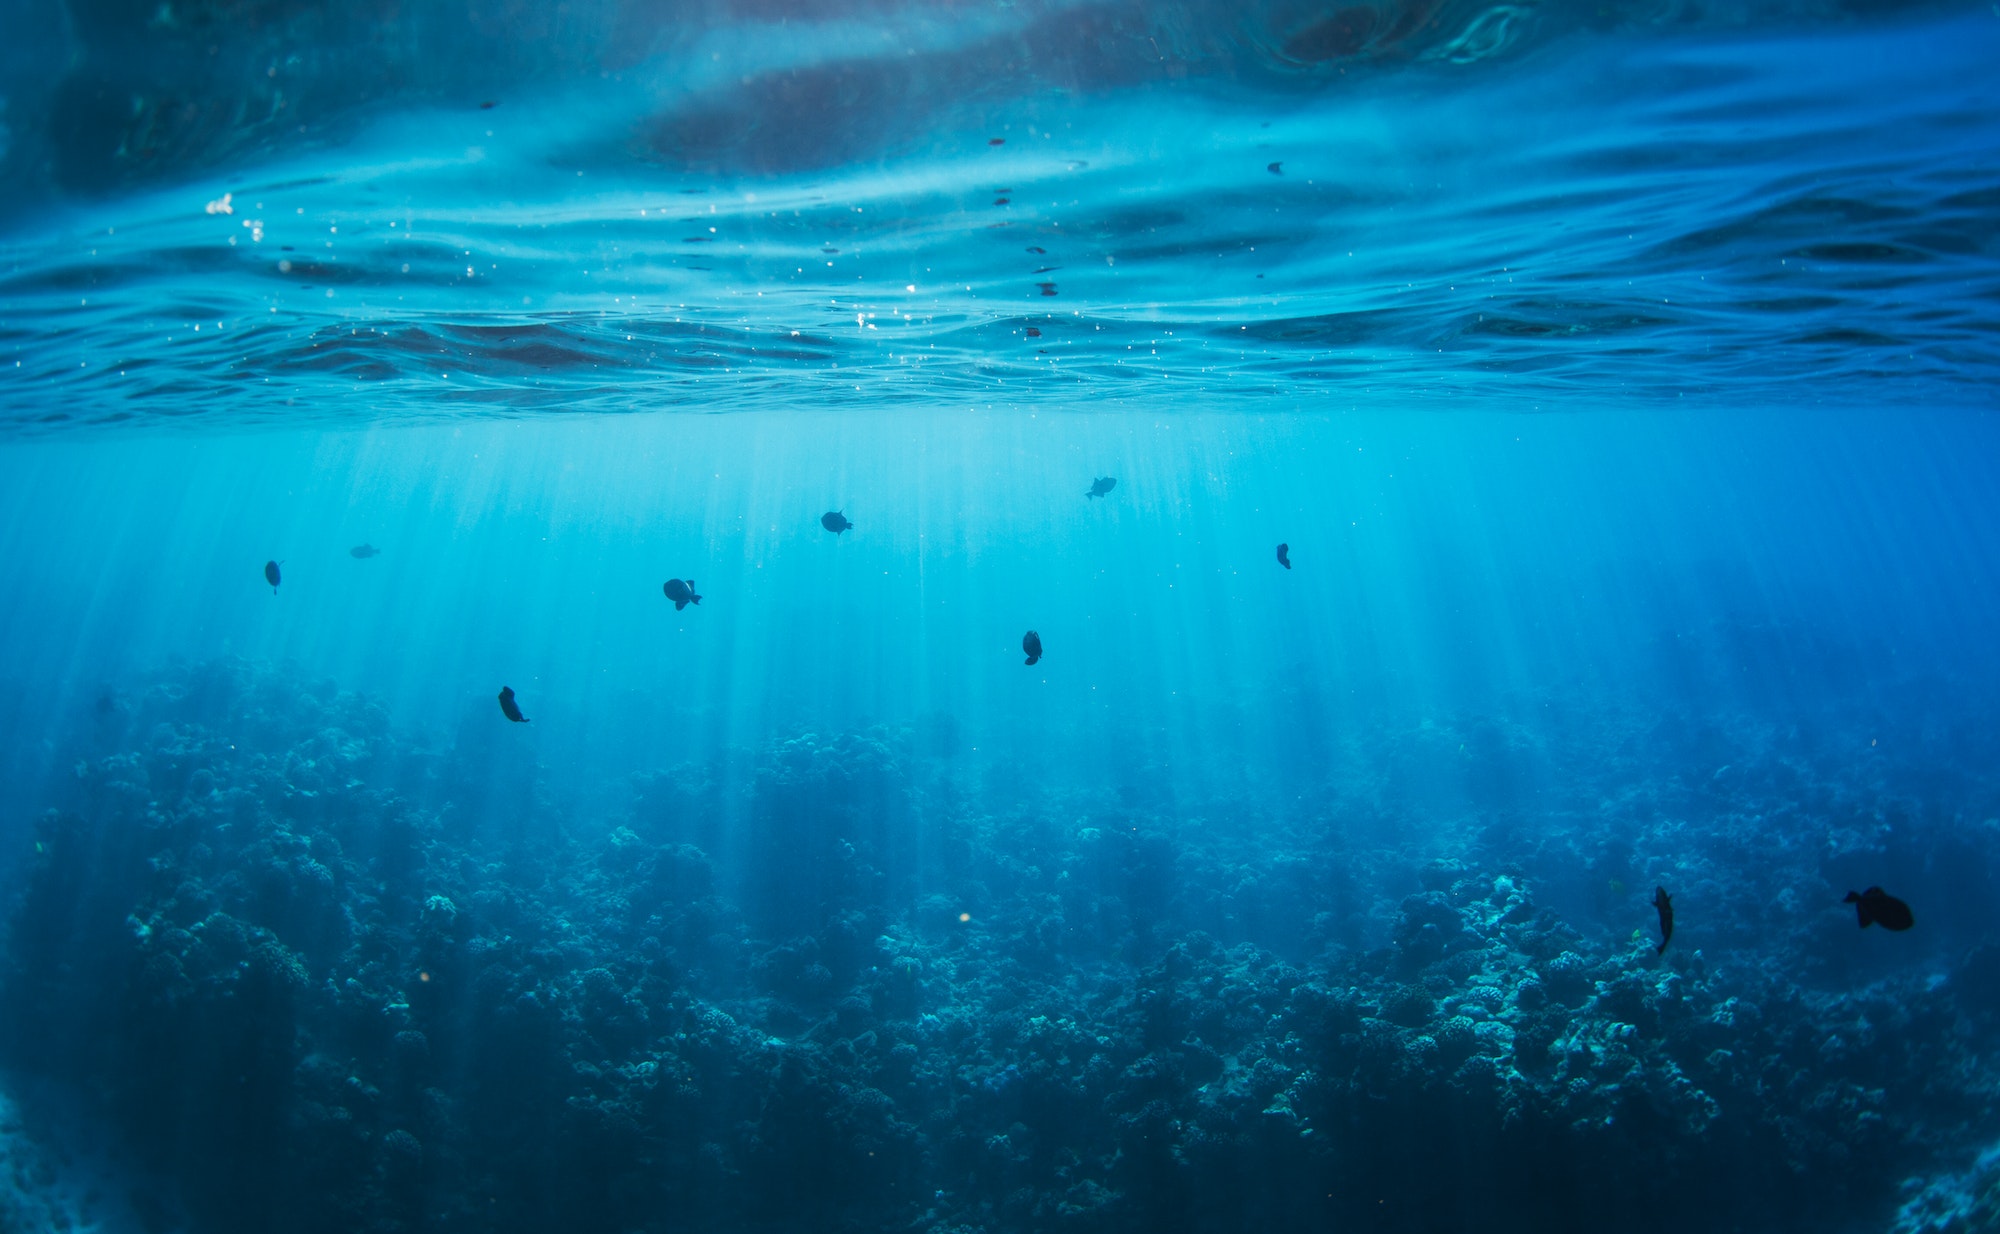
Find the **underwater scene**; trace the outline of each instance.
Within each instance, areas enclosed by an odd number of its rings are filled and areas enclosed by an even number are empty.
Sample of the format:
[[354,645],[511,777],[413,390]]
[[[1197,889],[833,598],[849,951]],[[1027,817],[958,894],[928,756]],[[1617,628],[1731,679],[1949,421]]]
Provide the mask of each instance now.
[[1916,1234],[2000,1233],[2000,5],[1852,0],[0,0],[0,1234],[597,1234],[1709,1231]]

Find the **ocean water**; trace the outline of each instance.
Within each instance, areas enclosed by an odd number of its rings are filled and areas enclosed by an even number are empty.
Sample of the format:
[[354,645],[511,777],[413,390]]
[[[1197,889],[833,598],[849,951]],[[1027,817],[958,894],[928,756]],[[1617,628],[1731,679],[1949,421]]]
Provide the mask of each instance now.
[[[2000,1229],[2000,203],[2000,11],[1985,5],[838,3],[9,4],[0,68],[0,1234],[832,1231],[1671,1230],[1972,1234]],[[1848,893],[1875,887],[1909,904],[1913,927],[1860,927]]]

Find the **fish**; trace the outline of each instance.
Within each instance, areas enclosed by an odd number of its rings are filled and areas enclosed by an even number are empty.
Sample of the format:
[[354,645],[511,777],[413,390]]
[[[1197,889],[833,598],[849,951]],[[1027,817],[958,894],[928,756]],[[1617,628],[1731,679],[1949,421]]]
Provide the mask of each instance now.
[[1656,954],[1663,954],[1672,937],[1674,928],[1674,919],[1671,898],[1662,888],[1656,886],[1655,896],[1652,902],[1658,913],[1662,938],[1656,949]]
[[1879,925],[1890,931],[1902,931],[1911,928],[1914,923],[1912,911],[1904,901],[1890,895],[1878,886],[1871,886],[1863,892],[1857,893],[1850,890],[1842,902],[1855,904],[1859,926],[1864,929],[1872,925]]
[[1101,497],[1107,494],[1115,487],[1117,480],[1112,477],[1100,477],[1095,479],[1089,491],[1084,495],[1088,498],[1094,498]]
[[1267,166],[1267,171],[1272,174],[1277,175],[1282,175],[1282,161],[1269,163]]
[[1055,282],[1039,282],[1035,285],[1040,289],[1040,294],[1044,296],[1055,296],[1059,294]]
[[1031,666],[1036,664],[1042,656],[1043,648],[1037,631],[1031,630],[1024,635],[1022,642],[1022,647],[1027,656],[1025,663]]
[[822,516],[820,523],[828,531],[837,535],[846,530],[852,529],[854,525],[844,517],[844,514],[838,511],[829,511]]
[[272,589],[275,596],[281,581],[280,563],[274,560],[266,561],[263,572],[265,579]]
[[694,580],[669,579],[663,585],[663,590],[667,598],[674,602],[676,611],[682,610],[690,603],[699,605],[703,597],[693,591]]
[[1276,549],[1276,558],[1280,565],[1287,570],[1292,569],[1292,564],[1289,559],[1289,543],[1279,543]]
[[354,547],[349,550],[351,556],[357,559],[367,559],[381,554],[379,550],[369,544],[365,543]]
[[1025,331],[1026,337],[1034,338],[1041,337],[1041,332],[1038,328],[1032,327],[1027,327]]
[[523,723],[529,722],[527,717],[523,715],[515,699],[515,694],[511,687],[503,686],[498,695],[498,699],[501,710],[509,721]]

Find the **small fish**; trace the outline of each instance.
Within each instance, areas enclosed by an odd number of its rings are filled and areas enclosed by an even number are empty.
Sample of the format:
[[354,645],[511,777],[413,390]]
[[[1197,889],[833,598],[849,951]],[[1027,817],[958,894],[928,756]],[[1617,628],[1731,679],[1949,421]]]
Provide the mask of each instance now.
[[1031,666],[1036,664],[1042,656],[1043,650],[1040,638],[1036,631],[1030,630],[1023,636],[1022,647],[1026,655],[1025,663]]
[[1004,145],[1006,140],[1005,138],[996,138],[998,137],[989,139],[989,146],[997,146]]
[[380,550],[369,544],[365,543],[349,549],[350,556],[357,559],[367,559],[380,555]]
[[1032,338],[1041,337],[1041,332],[1038,328],[1032,327],[1027,327],[1025,332],[1026,336]]
[[1277,175],[1282,175],[1282,161],[1269,163],[1267,166],[1267,171],[1272,174]]
[[1035,285],[1040,289],[1040,294],[1044,296],[1055,296],[1059,294],[1055,282],[1039,282]]
[[1861,893],[1848,892],[1842,902],[1855,904],[1859,926],[1864,929],[1871,925],[1879,925],[1890,931],[1902,931],[1911,928],[1914,923],[1912,911],[1905,902],[1888,894],[1878,886],[1871,886]]
[[1004,196],[995,198],[993,205],[998,206],[1002,206],[1010,204],[1010,198]]
[[1089,491],[1085,494],[1087,498],[1096,498],[1105,496],[1115,487],[1117,480],[1111,477],[1100,477],[1095,479]]
[[263,571],[265,579],[272,589],[275,596],[281,581],[280,562],[272,560],[266,563]]
[[1282,567],[1289,570],[1293,567],[1289,559],[1289,543],[1279,543],[1276,549],[1276,559]]
[[1038,246],[1028,246],[1026,250],[1028,252],[1040,255],[1045,255],[1046,250]]
[[1662,938],[1656,949],[1656,954],[1663,954],[1673,935],[1674,921],[1671,897],[1661,887],[1657,887],[1652,903],[1658,913]]
[[838,511],[830,511],[823,515],[820,522],[824,529],[837,535],[852,528],[854,525],[844,517],[844,514]]
[[479,105],[480,110],[491,110],[497,106],[496,101],[482,101]]
[[527,717],[523,715],[517,704],[514,691],[509,686],[503,686],[498,695],[499,705],[508,721],[523,723],[529,722]]
[[693,591],[694,580],[669,579],[663,585],[663,590],[667,598],[674,603],[676,611],[682,610],[690,603],[699,605],[703,597]]

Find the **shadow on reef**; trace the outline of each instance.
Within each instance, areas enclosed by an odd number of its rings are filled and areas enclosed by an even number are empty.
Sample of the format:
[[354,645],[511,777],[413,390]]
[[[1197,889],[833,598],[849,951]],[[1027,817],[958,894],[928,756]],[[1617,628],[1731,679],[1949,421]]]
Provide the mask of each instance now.
[[[355,696],[224,662],[164,673],[93,720],[14,901],[5,960],[4,1063],[73,1087],[168,1188],[150,1207],[206,1231],[877,1230],[1199,1231],[1280,1228],[1599,1230],[1705,1228],[1817,1231],[1889,1227],[1906,1176],[1947,1167],[1997,1132],[1990,1052],[2000,1040],[2000,950],[1938,890],[2000,873],[2000,826],[1991,785],[1924,769],[1991,745],[1991,734],[1941,726],[1900,760],[1849,758],[1841,740],[1739,717],[1701,721],[1537,704],[1532,729],[1498,715],[1381,726],[1332,761],[1325,784],[1283,806],[976,790],[944,727],[791,738],[756,755],[748,774],[692,765],[638,777],[621,818],[588,819],[557,800],[511,732],[441,751],[411,740]],[[1857,935],[1833,888],[1898,860],[1930,938]],[[1641,933],[1654,880],[1675,886],[1683,931],[1663,958]],[[1907,855],[1945,851],[1950,872]]]

